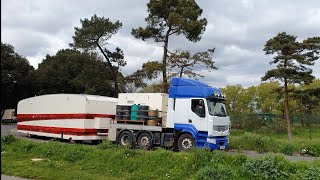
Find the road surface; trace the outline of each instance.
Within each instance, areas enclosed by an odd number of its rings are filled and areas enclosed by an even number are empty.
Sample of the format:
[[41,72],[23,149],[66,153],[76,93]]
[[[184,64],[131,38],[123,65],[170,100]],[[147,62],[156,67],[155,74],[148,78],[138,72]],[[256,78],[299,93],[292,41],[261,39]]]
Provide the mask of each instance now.
[[22,178],[11,176],[9,176],[1,174],[1,180],[30,180],[28,179]]

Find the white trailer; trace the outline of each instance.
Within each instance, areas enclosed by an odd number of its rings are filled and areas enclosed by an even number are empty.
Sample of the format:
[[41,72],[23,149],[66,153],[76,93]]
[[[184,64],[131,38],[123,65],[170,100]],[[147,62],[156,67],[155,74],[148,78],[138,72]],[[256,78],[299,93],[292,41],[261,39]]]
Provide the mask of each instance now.
[[[24,133],[57,138],[77,140],[99,140],[107,138],[111,141],[116,142],[121,146],[132,147],[136,146],[142,149],[150,149],[155,146],[185,150],[195,147],[199,148],[222,149],[228,148],[229,144],[229,136],[231,124],[230,119],[226,112],[225,101],[225,97],[220,90],[198,81],[180,78],[173,78],[170,85],[169,94],[159,93],[120,93],[118,99],[107,97],[87,95],[65,94],[44,95],[23,100],[18,103],[18,131]],[[148,114],[152,112],[158,112],[151,115]],[[148,112],[146,119],[145,112]],[[151,121],[157,123],[147,123]]]
[[116,106],[118,102],[117,98],[113,98],[93,95],[79,94],[52,94],[50,95],[45,95],[33,97],[22,100],[18,103],[17,114],[18,121],[17,126],[18,132],[24,133],[30,135],[34,135],[65,139],[74,140],[100,140],[105,139],[108,131],[107,127],[108,119],[114,119],[116,110]]

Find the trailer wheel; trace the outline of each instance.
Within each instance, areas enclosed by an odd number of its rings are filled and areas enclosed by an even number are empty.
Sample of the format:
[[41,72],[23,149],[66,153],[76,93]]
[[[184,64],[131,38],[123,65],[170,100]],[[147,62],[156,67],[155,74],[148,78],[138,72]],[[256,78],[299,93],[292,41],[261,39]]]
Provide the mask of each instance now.
[[183,134],[179,137],[178,142],[178,147],[179,151],[184,151],[189,150],[195,147],[195,141],[193,137],[191,136],[193,135],[187,134]]
[[131,148],[133,144],[133,136],[131,132],[127,131],[124,131],[120,133],[118,137],[118,143],[120,146],[127,147]]
[[140,133],[137,139],[137,142],[138,146],[140,149],[149,150],[151,149],[153,144],[152,141],[152,137],[150,133],[146,132],[141,132],[143,133]]

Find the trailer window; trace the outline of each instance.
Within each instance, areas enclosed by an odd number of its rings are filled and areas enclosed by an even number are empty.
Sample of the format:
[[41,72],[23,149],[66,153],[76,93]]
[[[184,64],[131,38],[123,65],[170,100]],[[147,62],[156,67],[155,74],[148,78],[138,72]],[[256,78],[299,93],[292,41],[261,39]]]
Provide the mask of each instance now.
[[191,102],[191,110],[196,114],[201,117],[205,117],[205,108],[203,99],[192,99]]

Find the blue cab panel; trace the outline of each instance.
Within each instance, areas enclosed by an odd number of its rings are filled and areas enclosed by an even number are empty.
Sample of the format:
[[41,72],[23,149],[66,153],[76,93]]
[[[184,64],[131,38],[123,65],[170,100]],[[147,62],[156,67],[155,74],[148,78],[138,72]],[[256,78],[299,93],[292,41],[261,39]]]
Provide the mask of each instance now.
[[211,96],[216,92],[219,94],[223,93],[218,88],[210,87],[208,84],[194,80],[181,78],[172,78],[170,85],[169,94],[169,98],[207,98],[205,97]]
[[[210,150],[221,149],[228,149],[229,147],[228,139],[226,136],[218,137],[208,137],[208,132],[205,132],[199,131],[191,124],[174,124],[174,129],[178,131],[185,132],[186,132],[192,135],[195,140],[196,144],[196,147],[201,148],[209,148]],[[214,139],[215,141],[215,143],[209,143],[207,142],[207,138]]]

